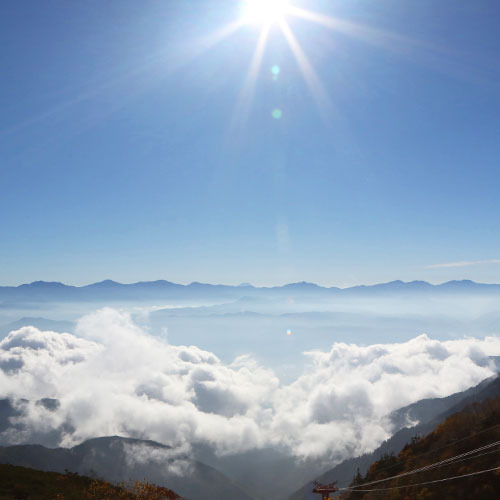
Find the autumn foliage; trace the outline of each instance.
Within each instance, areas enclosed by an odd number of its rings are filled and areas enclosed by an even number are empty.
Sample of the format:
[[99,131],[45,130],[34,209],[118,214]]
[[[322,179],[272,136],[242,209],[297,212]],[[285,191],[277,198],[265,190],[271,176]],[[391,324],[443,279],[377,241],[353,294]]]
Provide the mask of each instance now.
[[93,481],[88,488],[85,493],[88,500],[175,500],[182,500],[184,499],[168,488],[156,486],[145,482],[135,481],[133,485],[127,487],[123,485],[118,486],[114,486],[108,483],[100,481]]
[[49,472],[5,464],[0,464],[0,500],[22,500],[26,499],[33,500],[95,500],[186,500],[168,488],[153,485],[143,481],[137,481],[131,484],[114,485],[102,480],[94,479],[76,474],[68,471],[64,474],[53,472]]
[[[368,492],[359,491],[342,494],[342,499],[349,500],[495,500],[500,499],[500,446],[495,446],[465,457],[459,461],[421,472],[363,487],[364,483],[392,477],[445,460],[500,440],[500,397],[477,404],[473,404],[464,410],[449,417],[430,434],[423,438],[415,438],[397,455],[383,455],[378,462],[373,463],[364,477],[358,473],[351,484],[351,488],[383,490]],[[422,485],[426,483],[456,476],[460,476],[492,468],[498,469],[489,473]]]

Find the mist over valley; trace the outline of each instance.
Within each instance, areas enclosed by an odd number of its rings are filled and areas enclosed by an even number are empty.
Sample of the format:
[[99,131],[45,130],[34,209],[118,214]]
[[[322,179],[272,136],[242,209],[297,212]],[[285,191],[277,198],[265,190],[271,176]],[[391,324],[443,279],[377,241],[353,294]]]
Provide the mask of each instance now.
[[[1,290],[4,322],[0,344],[1,407],[0,412],[0,446],[33,445],[71,448],[98,437],[108,436],[153,441],[169,447],[168,458],[146,446],[143,454],[150,479],[158,482],[163,469],[164,484],[185,493],[182,482],[197,461],[221,472],[220,480],[262,498],[286,498],[273,480],[276,474],[288,478],[289,494],[323,472],[348,459],[372,452],[401,428],[431,420],[432,414],[409,412],[400,408],[431,398],[443,398],[464,391],[497,374],[500,340],[495,333],[499,318],[500,287],[463,282],[437,286],[397,282],[377,286],[340,290],[300,284],[274,288],[198,286],[182,288],[179,297],[159,287],[144,298],[142,289],[159,285],[121,285],[105,282],[82,293],[78,288],[66,297],[59,292],[66,286],[40,283]],[[109,480],[123,480],[136,471],[124,454],[124,470],[104,475]],[[37,467],[46,462],[20,459],[15,464]],[[84,473],[85,465],[74,465],[75,470]],[[92,463],[86,472],[103,467]],[[63,471],[66,458],[54,470]],[[445,408],[432,403],[438,413]]]

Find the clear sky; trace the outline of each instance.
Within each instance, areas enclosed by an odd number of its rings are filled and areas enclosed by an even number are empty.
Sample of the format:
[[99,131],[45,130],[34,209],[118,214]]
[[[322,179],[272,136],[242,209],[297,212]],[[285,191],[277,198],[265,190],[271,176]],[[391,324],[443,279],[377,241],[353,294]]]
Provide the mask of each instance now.
[[496,0],[296,0],[266,31],[266,21],[250,19],[243,0],[4,0],[0,7],[0,284],[18,284],[40,279],[82,284],[109,278],[125,282],[158,279],[228,283],[278,284],[302,280],[341,286],[398,279],[436,282],[465,278],[500,283],[499,161],[500,157],[500,2]]

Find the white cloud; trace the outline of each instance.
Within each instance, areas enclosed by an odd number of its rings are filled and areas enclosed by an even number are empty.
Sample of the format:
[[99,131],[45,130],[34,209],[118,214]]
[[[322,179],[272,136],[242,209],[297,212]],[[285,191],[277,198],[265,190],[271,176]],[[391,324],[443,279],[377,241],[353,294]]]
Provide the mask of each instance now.
[[124,443],[124,448],[125,460],[130,468],[135,468],[139,465],[158,464],[162,464],[165,474],[171,474],[179,476],[187,476],[191,474],[193,469],[193,462],[189,459],[190,449],[187,444],[176,448],[168,448],[170,447],[160,448],[155,446],[151,446],[145,443]]
[[[240,357],[230,364],[224,364],[214,354],[192,346],[174,346],[150,335],[133,323],[129,315],[110,309],[104,309],[80,319],[75,335],[43,332],[29,326],[11,333],[0,344],[0,397],[30,400],[21,404],[21,415],[12,421],[18,426],[2,436],[9,443],[32,441],[49,434],[55,445],[69,446],[95,436],[120,435],[150,439],[182,448],[196,441],[211,444],[222,454],[271,445],[285,445],[295,456],[339,458],[364,452],[377,446],[390,432],[390,423],[383,417],[397,408],[426,397],[444,396],[471,386],[494,373],[487,356],[500,355],[500,337],[437,341],[422,335],[406,343],[366,346],[337,343],[327,352],[314,351],[307,353],[310,363],[304,374],[288,385],[281,384],[273,371],[258,364],[250,357]],[[54,398],[60,401],[59,408],[48,408],[35,402],[42,398]]]
[[488,259],[490,260],[466,261],[461,261],[430,265],[426,266],[427,269],[446,268],[452,268],[467,267],[480,265],[495,264],[500,264],[500,259]]

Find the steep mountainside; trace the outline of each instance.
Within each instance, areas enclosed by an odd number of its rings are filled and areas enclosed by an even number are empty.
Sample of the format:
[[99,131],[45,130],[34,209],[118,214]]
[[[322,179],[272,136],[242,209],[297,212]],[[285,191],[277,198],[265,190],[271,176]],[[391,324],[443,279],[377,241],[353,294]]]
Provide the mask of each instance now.
[[[400,430],[373,452],[356,458],[346,460],[318,477],[318,481],[322,483],[328,483],[338,480],[340,486],[347,486],[358,470],[364,474],[372,463],[387,454],[397,453],[417,435],[423,436],[429,433],[447,417],[462,410],[469,404],[484,401],[489,398],[497,397],[500,393],[500,376],[482,382],[477,386],[466,391],[452,395],[446,398],[437,398],[433,400],[423,400],[397,411],[392,416],[396,421],[401,420],[402,416],[409,412],[413,418],[417,415],[421,417],[427,416],[429,420],[423,420],[417,425],[413,427],[407,427]],[[287,500],[314,500],[318,497],[312,493],[313,483],[310,481],[290,496]],[[437,409],[442,410],[437,414]]]
[[371,465],[365,477],[359,473],[351,484],[352,488],[359,490],[375,490],[349,492],[342,495],[345,500],[467,500],[473,499],[484,500],[495,500],[499,498],[500,484],[500,395],[495,398],[473,404],[461,411],[450,416],[425,438],[416,438],[397,455],[387,454]]

